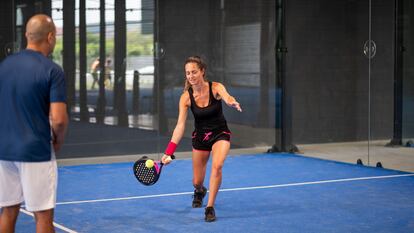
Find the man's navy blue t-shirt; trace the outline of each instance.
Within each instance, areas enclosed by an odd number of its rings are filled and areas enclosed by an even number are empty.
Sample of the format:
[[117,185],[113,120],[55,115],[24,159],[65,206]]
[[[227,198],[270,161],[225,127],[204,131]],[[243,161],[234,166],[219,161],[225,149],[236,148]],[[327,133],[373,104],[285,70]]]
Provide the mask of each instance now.
[[0,65],[0,160],[31,162],[49,161],[51,158],[51,131],[49,118],[50,102],[66,102],[64,73],[60,67],[41,53],[28,49],[6,57]]

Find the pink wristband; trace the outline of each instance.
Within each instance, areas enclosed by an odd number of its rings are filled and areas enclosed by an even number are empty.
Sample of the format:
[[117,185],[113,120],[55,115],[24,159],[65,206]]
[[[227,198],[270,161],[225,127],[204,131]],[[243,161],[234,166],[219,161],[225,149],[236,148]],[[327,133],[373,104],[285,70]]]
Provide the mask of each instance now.
[[170,156],[174,154],[175,150],[176,150],[177,144],[171,141],[170,141],[165,151],[165,154]]

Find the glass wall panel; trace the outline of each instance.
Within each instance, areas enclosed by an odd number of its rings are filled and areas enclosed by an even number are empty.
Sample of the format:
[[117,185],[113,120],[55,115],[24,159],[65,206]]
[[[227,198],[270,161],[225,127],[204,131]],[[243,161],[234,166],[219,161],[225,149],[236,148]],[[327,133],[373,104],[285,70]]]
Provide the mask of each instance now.
[[[370,17],[371,32],[370,37],[372,41],[371,48],[371,54],[369,67],[370,75],[369,77],[370,83],[369,95],[370,103],[369,107],[370,111],[370,117],[369,121],[370,127],[370,165],[374,165],[379,162],[385,163],[384,158],[390,151],[394,151],[393,149],[384,147],[393,139],[394,125],[394,120],[398,115],[398,104],[395,97],[397,93],[394,87],[394,83],[397,78],[394,72],[397,68],[394,63],[395,59],[394,42],[395,42],[394,33],[395,11],[394,2],[390,1],[383,1],[375,0],[370,2],[371,19]],[[400,141],[397,138],[395,142]]]
[[63,62],[62,63],[63,41],[63,34],[62,30],[63,24],[63,16],[62,12],[63,8],[63,2],[61,1],[52,1],[51,4],[51,15],[53,19],[57,29],[56,39],[56,43],[55,48],[52,54],[52,60],[61,66],[62,66]]
[[414,144],[414,64],[414,49],[407,49],[414,46],[414,30],[412,26],[414,25],[414,1],[404,0],[403,1],[399,1],[402,5],[402,16],[400,16],[402,19],[402,28],[401,26],[402,34],[402,81],[403,85],[402,92],[402,103],[402,139],[403,145],[409,147],[413,150]]
[[370,95],[370,108],[371,112],[370,117],[370,165],[387,168],[409,171],[414,171],[414,149],[410,147],[413,136],[413,116],[413,95],[414,91],[413,78],[413,52],[410,48],[413,44],[412,30],[413,6],[412,1],[401,0],[393,1],[389,1],[371,0],[371,38],[375,43],[373,49],[375,54],[370,61],[370,78],[371,82]]
[[[233,135],[232,140],[233,149],[258,148],[264,152],[276,143],[276,128],[280,127],[276,120],[276,112],[280,113],[280,88],[277,90],[275,57],[276,29],[276,3],[270,0],[252,1],[248,0],[238,1],[234,0],[194,1],[185,0],[176,2],[148,0],[137,1],[91,0],[68,1],[64,0],[26,1],[15,1],[16,21],[14,28],[17,43],[25,48],[24,23],[35,13],[44,13],[52,15],[57,28],[57,43],[52,57],[55,62],[61,65],[65,72],[67,84],[68,107],[70,115],[70,123],[64,146],[58,156],[62,159],[100,156],[160,153],[169,140],[177,120],[179,98],[183,91],[184,79],[183,63],[188,56],[197,55],[202,57],[208,65],[207,76],[209,80],[223,83],[229,92],[237,98],[243,109],[242,114],[224,105],[224,113]],[[178,147],[178,151],[191,151],[191,132],[193,128],[193,114],[189,113],[185,136]]]
[[[233,149],[241,148],[262,147],[264,152],[275,143],[276,134],[275,127],[276,96],[275,45],[276,37],[275,8],[275,1],[264,0],[260,1],[241,0],[187,1],[159,1],[157,32],[158,38],[156,42],[158,47],[156,84],[160,85],[159,102],[159,127],[161,135],[171,135],[177,121],[178,111],[178,103],[184,87],[184,62],[187,57],[196,55],[204,59],[207,64],[207,80],[220,82],[225,85],[230,94],[236,97],[243,109],[241,113],[223,103],[224,113],[232,134],[232,145]],[[186,151],[191,151],[191,133],[194,128],[193,114],[189,111],[186,128],[185,137],[179,148]]]
[[319,0],[315,1],[289,0],[286,4],[286,45],[287,49],[286,58],[285,110],[287,117],[284,124],[291,128],[290,143],[298,147],[299,153],[309,156],[352,163],[359,161],[368,164],[368,152],[369,88],[369,58],[364,55],[363,48],[364,42],[369,40],[369,1],[341,1]]
[[[207,78],[224,84],[229,92],[242,104],[243,112],[224,106],[224,112],[233,135],[232,142],[233,149],[258,148],[263,151],[293,151],[309,156],[402,170],[413,171],[414,110],[413,53],[413,2],[408,0],[373,0],[355,1],[305,0],[215,0],[207,1],[127,0],[123,1],[107,0],[39,0],[35,1],[15,0],[9,5],[13,7],[13,40],[4,45],[7,55],[26,47],[25,24],[34,13],[51,14],[57,27],[57,43],[51,58],[64,68],[68,87],[67,92],[71,120],[65,144],[59,158],[162,153],[177,122],[179,98],[183,91],[184,81],[183,63],[188,56],[198,55],[207,62]],[[177,151],[191,152],[191,135],[194,125],[193,116],[189,112],[185,135]]]
[[[154,33],[154,0],[134,1],[128,0],[124,2],[111,0],[99,1],[85,0],[86,30],[86,74],[81,74],[79,61],[80,55],[79,32],[81,28],[79,24],[79,0],[76,3],[76,53],[77,61],[75,81],[76,100],[70,111],[71,122],[68,131],[66,142],[60,154],[60,158],[144,154],[159,153],[159,135],[156,125],[156,112],[153,108],[154,94],[154,59],[153,55]],[[86,75],[86,114],[86,118],[82,118],[82,105],[81,101],[82,91],[80,87],[82,83],[80,76]],[[62,4],[62,1],[52,1],[52,4]]]
[[[156,0],[75,0],[14,0],[10,5],[13,20],[12,36],[6,37],[7,43],[3,41],[6,56],[26,47],[25,24],[34,13],[43,13],[52,15],[57,28],[57,40],[52,59],[63,67],[66,74],[68,101],[71,120],[66,141],[59,157],[64,158],[117,155],[160,154],[169,140],[177,122],[178,104],[184,85],[184,62],[187,57],[197,55],[203,58],[207,64],[207,78],[224,84],[229,92],[242,104],[243,112],[224,106],[224,113],[232,133],[232,149],[252,149],[295,152],[314,157],[402,170],[414,171],[413,147],[414,133],[414,91],[413,46],[414,3],[409,0],[369,0],[357,1],[307,0],[209,0],[182,0],[178,1]],[[193,116],[189,112],[185,135],[178,148],[181,152],[191,152],[191,135],[194,125]]]

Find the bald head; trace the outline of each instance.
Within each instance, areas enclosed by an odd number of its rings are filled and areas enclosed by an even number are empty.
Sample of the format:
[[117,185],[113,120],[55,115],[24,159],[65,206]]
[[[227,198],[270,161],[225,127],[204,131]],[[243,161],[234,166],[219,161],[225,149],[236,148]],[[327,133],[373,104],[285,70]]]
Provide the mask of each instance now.
[[49,16],[41,14],[37,14],[30,18],[26,26],[26,36],[29,43],[40,43],[45,40],[46,40],[48,35],[51,31],[53,33],[55,32],[55,28],[54,24],[52,20]]
[[55,39],[56,29],[53,20],[49,16],[42,14],[36,14],[30,18],[26,25],[26,35],[28,46],[26,47],[36,50],[49,54],[51,52],[52,52],[55,45]]

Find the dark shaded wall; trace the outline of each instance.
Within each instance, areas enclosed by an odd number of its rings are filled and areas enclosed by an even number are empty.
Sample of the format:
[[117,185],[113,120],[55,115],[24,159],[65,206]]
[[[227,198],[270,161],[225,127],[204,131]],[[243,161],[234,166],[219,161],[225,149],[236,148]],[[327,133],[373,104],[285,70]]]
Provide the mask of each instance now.
[[161,0],[157,2],[157,9],[155,28],[155,44],[156,51],[155,70],[156,70],[154,83],[153,98],[153,104],[154,114],[158,116],[158,129],[161,134],[169,135],[169,127],[166,109],[170,105],[174,105],[173,109],[177,109],[176,103],[164,103],[166,90],[178,86],[184,87],[184,77],[183,64],[187,56],[198,55],[206,59],[210,55],[208,51],[210,25],[208,19],[209,7],[209,1],[192,1],[188,0],[172,1]]
[[414,22],[414,1],[410,0],[401,0],[404,8],[403,12],[403,66],[403,124],[402,134],[404,140],[414,140],[414,26],[413,28]]
[[369,39],[369,8],[368,1],[338,1],[320,0],[316,1],[290,0],[286,2],[286,41],[288,52],[286,58],[286,80],[292,99],[292,136],[294,144],[364,140],[368,140],[369,94],[369,86],[371,85],[371,130],[375,131],[372,139],[387,138],[392,138],[393,114],[393,1],[373,1],[372,39],[377,43],[377,55],[372,59],[371,68],[371,84],[369,78],[369,59],[364,56],[363,51],[364,42]]
[[13,34],[13,16],[14,18],[13,11],[13,1],[0,1],[0,13],[2,20],[1,18],[0,29],[0,62],[6,57],[6,53],[5,49],[14,41]]
[[395,18],[394,9],[394,1],[388,0],[375,0],[372,1],[371,36],[377,46],[377,51],[375,56],[371,61],[371,137],[373,140],[378,139],[392,139],[393,133],[394,109],[394,27]]
[[[258,1],[225,0],[223,6],[219,0],[209,1],[195,0],[197,1],[182,0],[173,2],[160,0],[158,8],[159,21],[157,25],[158,41],[165,52],[159,61],[160,68],[159,73],[165,76],[159,78],[167,83],[167,87],[173,85],[182,85],[184,81],[183,62],[190,55],[200,55],[208,62],[208,75],[212,80],[241,86],[259,86],[260,60],[247,56],[237,57],[237,49],[252,48],[251,53],[260,54],[260,41],[249,41],[253,38],[261,38],[262,29],[260,24],[267,23],[266,33],[267,37],[265,43],[273,46],[265,47],[271,56],[274,56],[272,49],[274,48],[274,22],[275,6],[273,2],[268,0]],[[242,70],[247,63],[254,68],[258,67],[256,77],[251,74],[247,77],[241,77],[247,73]],[[235,34],[246,35],[242,32],[258,35],[250,37],[234,39],[230,36]],[[274,75],[274,64],[268,66],[271,74]],[[236,68],[240,69],[238,74],[232,73]],[[274,77],[272,75],[271,81],[270,85],[274,85]],[[266,7],[266,16],[262,11]],[[273,64],[274,59],[268,59]],[[256,43],[254,45],[248,44],[252,42]]]
[[200,10],[209,8],[210,1],[194,0],[167,1],[159,0],[159,7],[158,40],[164,53],[159,61],[159,74],[163,75],[159,77],[166,87],[173,85],[184,85],[184,79],[183,63],[188,56],[195,55],[199,55],[205,58],[210,56],[208,48],[209,46],[209,39],[210,27],[208,10]]

